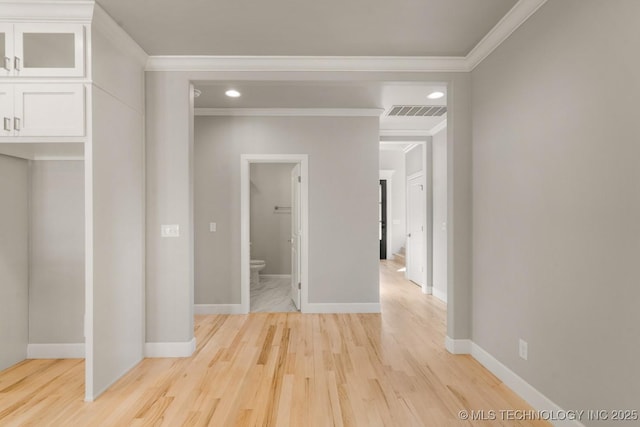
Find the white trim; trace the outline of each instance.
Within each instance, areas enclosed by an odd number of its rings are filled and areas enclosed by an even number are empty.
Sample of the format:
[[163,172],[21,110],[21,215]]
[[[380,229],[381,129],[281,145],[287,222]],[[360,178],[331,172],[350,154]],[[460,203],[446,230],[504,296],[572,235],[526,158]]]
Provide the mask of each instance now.
[[396,171],[394,170],[385,170],[381,169],[380,171],[379,169],[379,179],[384,180],[391,180]]
[[468,339],[453,339],[446,335],[445,340],[445,347],[449,353],[454,354],[471,354],[472,348],[472,341]]
[[372,108],[195,108],[193,113],[197,116],[319,116],[342,117],[379,117],[384,111],[384,109]]
[[430,295],[434,294],[433,293],[433,288],[431,285],[427,284],[421,288],[423,294]]
[[260,274],[260,277],[263,278],[283,279],[287,278],[290,279],[291,279],[291,274]]
[[27,345],[27,359],[85,359],[85,343],[31,343]]
[[194,304],[194,314],[197,315],[227,314],[245,314],[241,304]]
[[145,65],[149,56],[128,33],[96,2],[92,24],[94,28],[98,30],[102,33],[115,45],[122,51],[129,53],[140,64]]
[[39,161],[82,161],[84,160],[84,156],[35,156],[30,160]]
[[20,0],[18,1],[4,1],[0,2],[0,15],[2,21],[25,22],[30,22],[39,21],[44,22],[75,22],[88,23],[92,20],[94,5],[94,1],[82,0]]
[[366,56],[208,56],[188,56],[176,55],[174,56],[149,56],[146,67],[146,71],[238,71],[271,72],[285,71],[290,72],[320,71],[329,72],[463,72],[469,71],[465,57],[452,57],[440,56],[436,57]]
[[436,298],[440,300],[445,303],[447,303],[447,293],[442,291],[443,290],[438,289],[434,286],[432,286],[432,295]]
[[[557,414],[563,409],[511,370],[490,354],[478,345],[468,340],[463,340],[471,343],[471,352],[472,357],[503,382],[508,387],[538,411],[549,411]],[[553,425],[557,427],[585,427],[582,423],[576,420],[554,420]]]
[[144,346],[144,356],[148,358],[169,358],[190,357],[196,349],[196,340],[195,337],[190,341],[186,342],[147,342]]
[[504,16],[465,57],[465,63],[468,71],[471,71],[477,66],[487,57],[533,14],[548,0],[519,0]]
[[241,227],[240,234],[240,264],[241,270],[240,274],[241,298],[242,313],[249,313],[250,309],[250,215],[249,211],[250,203],[250,163],[285,163],[300,164],[301,188],[301,198],[302,244],[300,248],[301,256],[301,312],[306,313],[308,304],[309,261],[308,257],[309,251],[309,179],[308,154],[242,154],[240,160],[240,216]]
[[[228,71],[251,72],[303,72],[307,71],[326,72],[470,72],[479,64],[544,4],[547,0],[519,0],[467,55],[454,57],[440,56],[427,57],[423,56],[406,57],[376,56],[188,56],[177,55],[173,56],[148,56],[146,67],[146,71]],[[1,9],[0,16],[4,16]]]
[[[86,131],[87,139],[84,145],[84,200],[85,260],[85,301],[84,326],[85,348],[85,401],[93,401],[95,396],[94,389],[94,285],[94,245],[93,230],[94,226],[93,185],[93,144],[92,140],[93,130],[93,114],[86,114]],[[86,92],[86,106],[92,106],[93,90],[89,89]]]
[[447,121],[446,119],[436,125],[430,130],[431,136],[433,136],[437,134],[441,131],[447,128]]
[[307,303],[305,313],[317,313],[321,314],[342,313],[381,313],[381,305],[378,303]]
[[395,130],[391,129],[379,129],[379,136],[384,137],[424,137],[433,136],[429,130],[421,129],[423,130],[413,129],[399,129]]

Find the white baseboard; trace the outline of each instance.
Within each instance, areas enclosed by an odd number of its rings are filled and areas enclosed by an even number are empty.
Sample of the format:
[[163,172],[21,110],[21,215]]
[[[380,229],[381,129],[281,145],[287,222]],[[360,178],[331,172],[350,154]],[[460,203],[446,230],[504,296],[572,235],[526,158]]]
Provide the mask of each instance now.
[[85,358],[85,343],[50,343],[42,344],[27,344],[27,359],[68,359]]
[[145,343],[144,351],[145,357],[152,358],[169,358],[190,357],[196,349],[196,340],[195,336],[190,342],[149,342]]
[[279,278],[286,279],[284,278],[290,279],[292,275],[288,274],[260,274],[260,277],[263,278]]
[[242,304],[194,304],[194,313],[197,315],[220,314],[247,314],[242,308]]
[[381,308],[379,303],[308,303],[303,308],[303,313],[326,313],[324,314],[333,313],[381,313]]
[[421,286],[422,293],[427,295],[431,295],[433,292],[433,287],[428,285],[425,287],[426,286]]
[[445,303],[447,303],[447,293],[435,287],[433,287],[432,290],[432,295],[440,300]]
[[[507,386],[522,398],[537,411],[548,411],[551,413],[557,413],[564,410],[553,402],[523,379],[478,345],[470,341],[471,343],[471,355],[475,359],[498,378]],[[582,423],[577,420],[554,420],[552,424],[556,427],[585,427]]]
[[471,354],[472,346],[472,341],[468,339],[453,339],[446,335],[445,340],[445,347],[450,353],[455,354]]

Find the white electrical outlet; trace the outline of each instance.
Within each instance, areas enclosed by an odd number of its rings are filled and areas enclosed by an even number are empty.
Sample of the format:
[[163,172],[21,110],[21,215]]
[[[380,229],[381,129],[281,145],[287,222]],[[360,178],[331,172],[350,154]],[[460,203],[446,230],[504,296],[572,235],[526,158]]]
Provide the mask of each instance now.
[[210,225],[210,232],[216,232],[217,226],[215,222],[211,222]]
[[161,237],[179,237],[180,235],[179,229],[179,225],[175,224],[171,224],[173,225],[161,225]]
[[528,343],[520,338],[519,343],[519,357],[525,360],[528,360]]

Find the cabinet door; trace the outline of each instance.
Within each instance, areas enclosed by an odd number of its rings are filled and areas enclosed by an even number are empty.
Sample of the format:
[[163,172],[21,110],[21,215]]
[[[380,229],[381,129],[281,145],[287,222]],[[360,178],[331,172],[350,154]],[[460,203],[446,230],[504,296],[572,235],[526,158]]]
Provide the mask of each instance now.
[[13,24],[4,24],[0,23],[0,76],[10,76],[13,65],[14,51],[13,28]]
[[85,105],[84,86],[80,84],[25,84],[15,85],[14,100],[14,114],[17,121],[15,125],[15,136],[83,136],[85,132]]
[[11,136],[14,134],[13,129],[13,85],[0,85],[0,136]]
[[84,76],[84,27],[80,24],[14,24],[14,33],[15,60],[14,61],[15,75],[24,76]]

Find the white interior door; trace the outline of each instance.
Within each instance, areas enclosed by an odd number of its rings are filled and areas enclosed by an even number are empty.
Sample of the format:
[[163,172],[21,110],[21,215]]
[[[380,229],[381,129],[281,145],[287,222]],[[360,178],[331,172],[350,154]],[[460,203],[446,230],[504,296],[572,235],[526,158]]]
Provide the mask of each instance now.
[[301,196],[300,171],[300,164],[296,164],[291,173],[291,205],[292,207],[291,230],[291,292],[292,298],[297,309],[300,310],[301,304],[301,261],[300,250],[302,234],[301,223],[301,205],[300,200]]
[[422,177],[417,177],[407,181],[407,263],[406,268],[407,278],[419,285],[424,287],[425,267],[424,245],[425,227],[425,192]]

